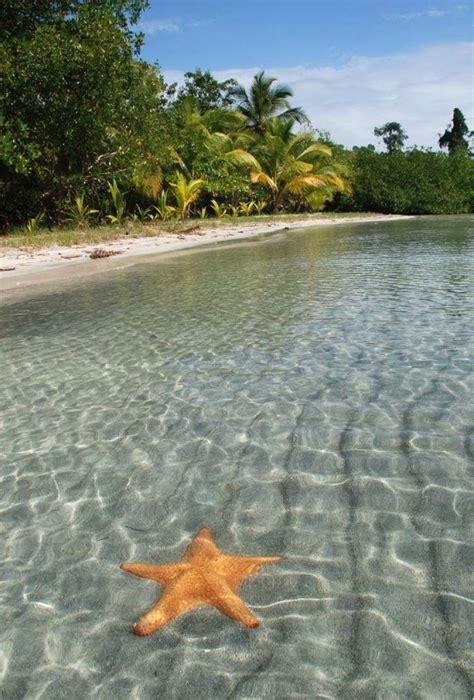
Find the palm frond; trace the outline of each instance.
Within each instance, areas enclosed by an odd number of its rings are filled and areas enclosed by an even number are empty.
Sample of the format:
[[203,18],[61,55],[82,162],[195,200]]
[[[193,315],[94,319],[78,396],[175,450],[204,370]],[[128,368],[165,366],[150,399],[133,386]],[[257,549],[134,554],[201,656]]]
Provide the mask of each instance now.
[[290,119],[298,122],[299,123],[309,123],[309,119],[303,109],[298,107],[292,107],[288,106],[288,108],[282,113],[278,115],[278,118],[285,121]]
[[276,192],[278,190],[278,186],[275,182],[269,175],[264,172],[257,170],[253,170],[250,174],[251,181],[256,184],[262,184],[269,187]]
[[323,174],[323,177],[326,179],[327,183],[334,185],[341,192],[345,190],[346,186],[344,179],[340,176],[334,173],[335,174]]
[[243,101],[247,100],[248,95],[246,89],[241,85],[239,84],[234,87],[231,90],[229,94],[231,95],[238,100],[242,100]]
[[303,194],[313,189],[316,189],[325,185],[326,183],[323,179],[315,175],[303,175],[294,178],[287,183],[283,189],[294,194]]
[[226,162],[236,166],[246,166],[254,168],[257,170],[260,166],[256,158],[252,154],[245,150],[236,148],[230,151],[225,154],[225,158]]
[[245,120],[242,114],[238,111],[234,111],[218,108],[210,110],[201,116],[202,124],[211,132],[221,131],[222,132],[231,132],[236,131],[241,128]]
[[283,101],[287,101],[288,98],[293,96],[293,91],[289,87],[285,85],[280,84],[271,89],[271,95],[273,100],[275,101],[279,100]]
[[323,144],[318,143],[314,143],[309,146],[302,152],[297,155],[301,159],[306,158],[309,156],[316,156],[323,155],[329,157],[332,155],[332,150],[327,146]]

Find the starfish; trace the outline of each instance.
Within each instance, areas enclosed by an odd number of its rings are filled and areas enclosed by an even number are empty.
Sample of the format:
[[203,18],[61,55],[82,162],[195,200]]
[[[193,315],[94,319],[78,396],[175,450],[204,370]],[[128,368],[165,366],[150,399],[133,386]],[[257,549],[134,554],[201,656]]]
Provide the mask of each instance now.
[[200,605],[210,605],[247,627],[255,627],[259,625],[259,621],[236,593],[245,577],[255,575],[263,565],[280,561],[283,557],[279,556],[263,557],[246,557],[221,552],[214,542],[210,530],[203,526],[187,548],[181,560],[172,563],[158,564],[136,563],[121,563],[120,568],[137,576],[153,580],[162,586],[162,594],[154,607],[138,620],[133,629],[136,635],[146,636],[163,627],[180,615]]

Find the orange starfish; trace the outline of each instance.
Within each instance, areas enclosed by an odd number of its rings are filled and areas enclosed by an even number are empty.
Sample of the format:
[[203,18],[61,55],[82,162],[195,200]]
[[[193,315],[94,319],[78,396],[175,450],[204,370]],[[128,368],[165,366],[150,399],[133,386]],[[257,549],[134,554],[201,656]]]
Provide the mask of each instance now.
[[166,564],[122,563],[121,568],[135,575],[157,581],[162,587],[162,594],[155,606],[134,625],[134,633],[142,637],[151,634],[171,621],[178,616],[200,605],[210,605],[249,628],[259,626],[259,621],[235,593],[245,578],[258,572],[262,565],[280,561],[283,557],[279,556],[267,557],[247,557],[222,553],[214,543],[211,532],[207,527],[202,527],[187,549],[181,561]]

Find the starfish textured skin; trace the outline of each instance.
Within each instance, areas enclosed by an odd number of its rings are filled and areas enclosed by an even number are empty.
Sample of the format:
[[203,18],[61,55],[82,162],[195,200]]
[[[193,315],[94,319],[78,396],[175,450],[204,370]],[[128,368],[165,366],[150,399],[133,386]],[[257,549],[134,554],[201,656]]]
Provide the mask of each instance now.
[[214,542],[210,530],[203,526],[188,547],[179,562],[160,564],[134,563],[121,563],[120,568],[137,576],[153,580],[162,586],[162,592],[158,601],[134,626],[133,631],[140,636],[150,635],[187,611],[202,605],[210,605],[247,627],[255,627],[259,625],[259,621],[236,593],[245,577],[255,575],[263,565],[278,562],[284,558],[280,556],[260,557],[240,556],[221,552]]

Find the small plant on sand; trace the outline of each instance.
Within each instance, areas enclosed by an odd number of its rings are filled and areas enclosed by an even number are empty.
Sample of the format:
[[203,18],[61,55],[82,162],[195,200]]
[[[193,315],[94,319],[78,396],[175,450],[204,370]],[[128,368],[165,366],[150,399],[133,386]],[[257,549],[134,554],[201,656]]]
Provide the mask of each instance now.
[[142,208],[139,204],[136,204],[135,212],[131,216],[132,221],[136,222],[145,223],[154,219],[155,218],[152,211],[151,207]]
[[196,200],[201,192],[205,181],[201,179],[193,179],[187,180],[183,174],[177,173],[175,182],[170,183],[174,190],[174,195],[176,203],[176,208],[182,221],[184,220],[188,214],[191,206]]
[[211,207],[213,211],[216,218],[222,218],[226,216],[228,212],[227,213],[227,208],[223,205],[217,202],[217,200],[213,199],[211,201]]
[[267,202],[265,201],[261,201],[259,202],[255,202],[255,211],[257,215],[262,215],[267,206]]
[[41,226],[44,220],[45,216],[44,212],[40,212],[37,216],[29,219],[26,225],[26,230],[31,234],[37,232]]
[[126,216],[126,206],[125,195],[121,191],[115,179],[111,182],[108,182],[109,191],[111,196],[114,213],[107,215],[107,219],[113,224],[123,224]]
[[163,220],[168,220],[172,218],[176,212],[176,208],[168,204],[168,191],[162,190],[159,197],[158,196],[157,204],[152,207],[153,210],[155,210],[157,217]]
[[95,216],[100,211],[90,208],[85,202],[85,195],[83,193],[74,197],[74,200],[67,209],[65,213],[66,213],[65,221],[68,223],[80,228],[84,228],[88,227]]
[[238,217],[240,212],[240,208],[241,207],[230,204],[229,207],[229,212],[231,217]]
[[203,219],[207,218],[207,207],[205,206],[199,209],[197,213],[199,218]]
[[254,210],[255,208],[255,202],[251,201],[247,203],[244,202],[239,205],[239,210],[242,215],[246,216],[250,216]]

